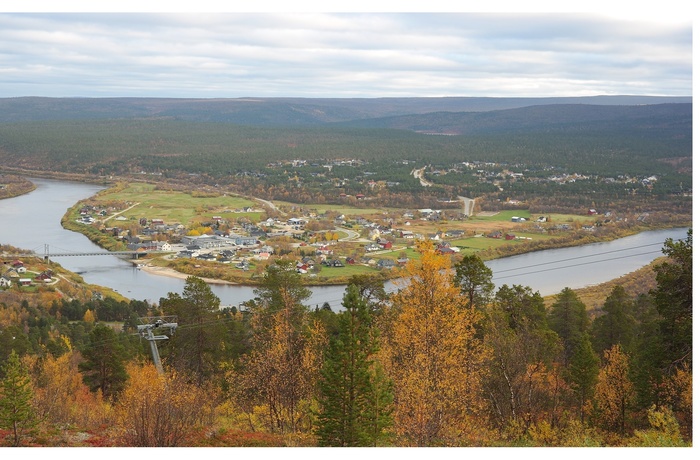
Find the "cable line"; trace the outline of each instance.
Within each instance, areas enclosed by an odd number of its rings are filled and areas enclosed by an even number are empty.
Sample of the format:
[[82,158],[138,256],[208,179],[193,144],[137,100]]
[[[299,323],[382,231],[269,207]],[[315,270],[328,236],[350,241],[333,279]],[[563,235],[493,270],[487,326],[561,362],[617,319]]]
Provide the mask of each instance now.
[[[593,257],[597,257],[603,255],[632,250],[652,246],[657,246],[663,243],[652,243],[644,245],[627,248],[620,249],[602,252],[590,255],[578,256],[566,259],[561,259],[557,261],[549,262],[545,262],[509,269],[502,270],[498,273],[501,273],[534,267],[556,263],[564,262],[581,259]],[[634,254],[637,255],[646,255],[652,253],[642,253],[640,254]]]

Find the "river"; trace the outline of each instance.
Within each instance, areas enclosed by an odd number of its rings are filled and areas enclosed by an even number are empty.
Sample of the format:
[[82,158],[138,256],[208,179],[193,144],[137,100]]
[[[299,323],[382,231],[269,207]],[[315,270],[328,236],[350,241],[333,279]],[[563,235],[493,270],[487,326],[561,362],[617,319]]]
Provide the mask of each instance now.
[[[546,250],[486,262],[493,272],[493,280],[496,286],[518,284],[530,287],[544,296],[557,293],[566,287],[576,289],[605,282],[643,267],[662,254],[661,250],[666,239],[686,239],[687,228],[650,231],[608,242],[569,248]],[[105,252],[81,234],[66,230],[59,223],[66,210],[82,199],[90,197],[105,187],[92,184],[44,179],[31,179],[38,187],[32,192],[15,198],[0,200],[0,243],[42,253],[47,244],[51,252]],[[138,269],[129,261],[113,255],[92,256],[62,256],[52,260],[63,267],[81,275],[87,283],[109,287],[128,298],[156,302],[170,292],[183,293],[184,280],[165,276],[150,274]],[[326,302],[336,311],[340,310],[345,286],[322,286],[312,288],[312,295],[305,303],[312,307],[321,306]],[[212,292],[220,298],[222,305],[236,305],[255,297],[253,287],[211,284]],[[387,285],[389,292],[397,288],[390,281]]]

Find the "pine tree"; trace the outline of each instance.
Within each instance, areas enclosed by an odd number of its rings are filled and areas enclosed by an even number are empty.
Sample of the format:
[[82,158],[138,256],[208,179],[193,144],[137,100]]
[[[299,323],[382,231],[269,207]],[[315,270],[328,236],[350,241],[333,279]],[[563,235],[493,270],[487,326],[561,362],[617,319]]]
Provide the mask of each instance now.
[[166,299],[161,299],[161,307],[166,314],[177,316],[178,328],[163,347],[166,360],[182,373],[191,373],[196,376],[197,383],[201,385],[216,371],[218,354],[222,346],[222,337],[225,329],[222,323],[217,321],[218,317],[224,315],[219,311],[220,300],[203,280],[197,277],[190,276],[186,279],[182,296],[170,292]]
[[548,317],[550,326],[559,336],[562,341],[563,347],[563,364],[567,366],[573,355],[575,346],[580,339],[582,334],[588,331],[590,321],[587,314],[585,304],[581,301],[573,290],[567,287],[565,288],[557,295],[556,300],[552,305]]
[[664,365],[677,367],[684,363],[690,365],[692,370],[692,331],[693,302],[692,295],[693,288],[692,251],[692,230],[689,230],[685,241],[674,242],[670,239],[666,241],[662,252],[668,256],[668,260],[654,268],[656,274],[657,288],[651,292],[661,317],[660,330],[665,350],[664,357]]
[[492,294],[495,287],[492,281],[493,274],[491,269],[487,267],[481,259],[476,255],[466,255],[455,267],[455,284],[460,287],[462,294],[467,296],[469,308],[480,308],[487,304]]
[[79,364],[79,368],[83,374],[84,383],[93,391],[101,390],[103,396],[109,398],[113,397],[122,390],[128,377],[124,364],[126,360],[125,351],[113,329],[103,324],[97,324],[90,334],[88,345],[81,350],[84,361]]
[[623,287],[618,285],[613,288],[613,290],[606,299],[602,309],[604,314],[596,318],[592,324],[592,330],[593,342],[598,353],[600,353],[616,344],[620,345],[625,352],[631,352],[636,324],[633,314],[634,303]]
[[588,334],[584,333],[579,340],[575,347],[571,361],[568,368],[567,377],[575,396],[576,401],[579,407],[580,422],[584,422],[585,408],[587,403],[593,395],[599,369],[599,361],[592,347]]
[[370,313],[366,302],[361,297],[357,286],[350,284],[343,299],[344,312],[339,315],[339,335],[331,339],[321,374],[319,403],[321,408],[316,432],[321,446],[374,446],[389,421],[391,394],[385,383],[380,368],[373,373],[374,355],[379,348],[372,327]]
[[35,414],[32,406],[33,392],[28,371],[21,361],[19,357],[13,350],[2,368],[2,379],[0,389],[0,428],[10,429],[12,433],[13,445],[18,447],[25,430],[32,427],[35,421]]

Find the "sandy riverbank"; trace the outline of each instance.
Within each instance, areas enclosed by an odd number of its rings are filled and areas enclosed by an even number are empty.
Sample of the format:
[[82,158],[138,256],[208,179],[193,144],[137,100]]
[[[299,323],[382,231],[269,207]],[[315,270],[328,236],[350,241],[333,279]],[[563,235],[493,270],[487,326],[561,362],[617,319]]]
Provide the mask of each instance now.
[[[185,274],[172,269],[171,268],[155,266],[148,264],[143,265],[139,265],[140,269],[150,274],[165,276],[181,279],[187,279],[190,275]],[[232,282],[218,279],[204,278],[199,277],[204,281],[209,284],[233,285],[237,285],[237,283]]]

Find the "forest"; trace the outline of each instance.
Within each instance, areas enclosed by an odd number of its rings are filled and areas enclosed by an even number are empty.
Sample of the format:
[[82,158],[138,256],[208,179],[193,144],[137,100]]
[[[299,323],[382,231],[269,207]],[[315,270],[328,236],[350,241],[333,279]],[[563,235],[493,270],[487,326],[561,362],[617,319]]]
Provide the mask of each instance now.
[[[315,202],[341,203],[345,196],[363,195],[371,207],[398,203],[412,207],[435,207],[438,200],[453,200],[460,196],[479,198],[493,208],[509,198],[535,203],[541,209],[555,207],[572,211],[593,205],[663,208],[673,206],[676,212],[689,214],[690,200],[683,198],[692,191],[692,103],[648,100],[644,105],[604,105],[605,99],[567,98],[545,101],[445,99],[410,100],[267,100],[255,101],[125,100],[21,99],[0,101],[5,110],[0,119],[0,163],[5,171],[26,174],[46,172],[76,175],[83,180],[109,181],[113,178],[187,184],[202,188],[213,187],[235,193],[306,204]],[[432,187],[424,187],[410,172],[423,166],[434,172]],[[554,192],[548,178],[556,175],[576,175],[588,178],[559,184]],[[464,170],[465,163],[482,165],[479,169],[495,174],[506,174],[502,181]],[[641,181],[651,176],[655,180],[653,187]],[[513,174],[523,175],[523,180],[513,180]]]
[[268,446],[485,447],[508,446],[692,446],[692,232],[683,240],[664,243],[665,260],[654,266],[656,286],[634,297],[621,286],[615,287],[595,315],[570,288],[563,289],[549,306],[526,285],[495,286],[489,268],[476,256],[466,256],[454,267],[426,241],[417,244],[421,257],[408,263],[404,288],[388,296],[381,281],[369,276],[354,276],[347,288],[339,314],[326,307],[312,310],[303,303],[310,293],[301,283],[290,261],[281,260],[268,267],[254,299],[237,309],[222,309],[206,283],[191,275],[181,293],[170,293],[156,305],[105,298],[70,301],[44,293],[25,297],[8,291],[0,300],[0,437],[7,446]]

